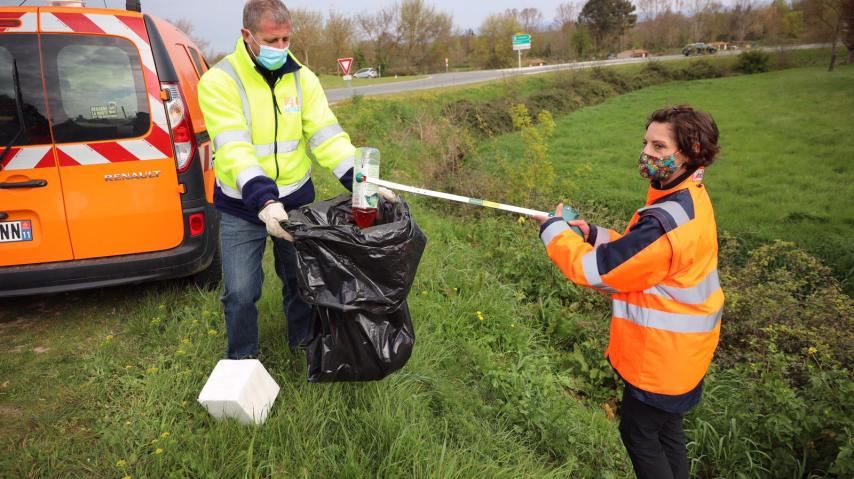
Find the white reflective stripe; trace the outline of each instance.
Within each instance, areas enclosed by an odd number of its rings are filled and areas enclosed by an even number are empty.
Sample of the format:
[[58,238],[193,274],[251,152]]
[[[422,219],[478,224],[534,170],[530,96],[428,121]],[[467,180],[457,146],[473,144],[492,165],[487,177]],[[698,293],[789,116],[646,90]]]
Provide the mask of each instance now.
[[[294,140],[292,141],[284,141],[276,142],[276,147],[278,154],[283,154],[290,153],[297,150],[301,140]],[[259,156],[266,156],[274,154],[274,143],[259,145],[255,145],[256,155]]]
[[298,97],[298,105],[301,112],[302,110],[303,99],[300,79],[299,73],[300,73],[299,69],[294,72],[295,84],[296,88]]
[[315,133],[308,141],[310,148],[316,148],[329,139],[344,132],[343,128],[338,124],[334,124],[322,128]]
[[235,81],[241,98],[244,115],[246,121],[247,129],[251,130],[251,113],[248,98],[242,81],[232,65],[227,58],[225,58],[212,67],[217,68],[223,71],[231,77]]
[[598,270],[598,265],[596,257],[597,251],[595,248],[594,250],[586,254],[582,258],[582,265],[584,274],[586,279],[591,286],[597,289],[610,293],[617,293],[618,291],[604,283]]
[[252,143],[251,131],[247,130],[230,130],[228,131],[222,132],[214,137],[214,147],[216,151],[221,148],[226,144],[230,142],[239,141],[248,143]]
[[610,240],[610,231],[607,229],[599,226],[595,226],[597,233],[596,240],[593,246],[596,248],[600,246],[609,242]]
[[154,160],[166,158],[168,157],[146,140],[128,140],[126,141],[122,141],[116,142],[122,147],[138,159],[143,161],[148,160]]
[[27,147],[19,150],[9,161],[3,169],[6,170],[14,170],[33,169],[46,155],[51,147]]
[[36,12],[31,12],[23,14],[19,19],[22,24],[18,27],[8,27],[3,31],[8,32],[37,32],[37,23]]
[[40,16],[41,30],[43,32],[73,32],[73,29],[68,26],[52,13],[43,12]]
[[717,269],[713,270],[700,283],[693,287],[683,288],[661,285],[657,285],[644,291],[644,293],[656,295],[685,304],[697,305],[705,303],[710,296],[721,288]]
[[635,305],[618,300],[613,300],[612,305],[613,315],[630,321],[641,326],[679,333],[706,333],[714,330],[722,317],[723,308],[708,316],[681,314],[660,311]]
[[[287,185],[278,185],[279,197],[282,198],[296,191],[305,185],[311,178],[311,168],[308,172],[300,181]],[[226,186],[216,177],[216,184],[226,196],[236,199],[242,199],[241,193],[233,188]]]
[[242,192],[244,185],[253,179],[259,177],[265,177],[267,176],[264,170],[260,166],[254,165],[256,166],[251,166],[241,171],[237,176],[236,183],[238,190]]
[[674,227],[683,225],[691,220],[682,205],[674,201],[668,201],[649,206],[638,210],[639,213],[643,211],[654,209],[661,209],[670,214],[675,223]]
[[333,173],[337,178],[341,178],[349,171],[354,168],[354,157],[349,157],[338,164],[333,171]]
[[62,145],[58,146],[59,149],[81,165],[107,164],[111,163],[109,160],[86,144],[78,144],[76,145]]
[[569,225],[564,221],[555,221],[546,228],[541,234],[541,239],[544,245],[544,246],[548,247],[552,240],[556,237],[562,232],[570,229]]
[[145,67],[152,72],[157,72],[150,46],[147,41],[143,40],[137,33],[115,15],[105,14],[92,14],[86,13],[82,14],[107,34],[124,37],[132,41],[140,52],[140,59]]

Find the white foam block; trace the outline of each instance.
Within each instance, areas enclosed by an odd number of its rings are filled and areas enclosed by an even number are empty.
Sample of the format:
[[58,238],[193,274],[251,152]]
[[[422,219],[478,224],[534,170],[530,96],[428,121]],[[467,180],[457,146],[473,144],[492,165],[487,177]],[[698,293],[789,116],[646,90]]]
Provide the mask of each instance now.
[[254,359],[245,360],[220,360],[217,364],[209,377],[198,398],[198,402],[213,416],[218,419],[229,418],[237,419],[241,424],[263,424],[276,398],[280,389],[278,385],[258,360]]

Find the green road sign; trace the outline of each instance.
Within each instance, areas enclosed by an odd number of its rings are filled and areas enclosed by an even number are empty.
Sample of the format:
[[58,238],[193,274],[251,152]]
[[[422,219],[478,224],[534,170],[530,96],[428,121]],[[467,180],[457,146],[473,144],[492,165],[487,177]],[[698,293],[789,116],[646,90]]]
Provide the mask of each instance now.
[[514,45],[528,44],[531,43],[531,35],[529,34],[521,34],[517,35],[513,35],[512,40]]

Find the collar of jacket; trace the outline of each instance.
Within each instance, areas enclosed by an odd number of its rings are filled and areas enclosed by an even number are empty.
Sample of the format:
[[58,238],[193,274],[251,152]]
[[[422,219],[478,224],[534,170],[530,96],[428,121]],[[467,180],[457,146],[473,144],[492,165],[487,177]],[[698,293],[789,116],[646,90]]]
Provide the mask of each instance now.
[[235,48],[234,53],[240,63],[244,65],[254,67],[254,69],[266,82],[272,86],[284,75],[295,72],[302,68],[302,64],[294,57],[290,51],[288,53],[288,59],[283,66],[276,70],[271,71],[258,64],[256,60],[251,55],[247,46],[241,37],[237,41]]
[[647,204],[651,204],[661,198],[682,189],[684,189],[695,183],[692,177],[697,170],[697,166],[689,169],[667,184],[661,186],[660,182],[656,181],[651,182],[647,195]]

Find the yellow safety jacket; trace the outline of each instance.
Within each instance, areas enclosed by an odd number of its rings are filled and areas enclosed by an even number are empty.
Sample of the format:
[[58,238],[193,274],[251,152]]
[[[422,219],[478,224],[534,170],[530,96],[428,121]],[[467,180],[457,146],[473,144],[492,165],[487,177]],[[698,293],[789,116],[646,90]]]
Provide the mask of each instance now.
[[[251,57],[243,41],[239,39],[233,52],[206,72],[199,83],[199,101],[215,150],[214,166],[217,183],[217,204],[243,202],[253,217],[267,200],[285,198],[304,189],[311,180],[311,161],[308,155],[309,148],[319,164],[331,170],[344,183],[345,176],[351,176],[355,149],[330,109],[317,76],[290,55],[284,67],[287,71],[271,86]],[[313,186],[309,201],[313,200]]]
[[[718,344],[724,300],[718,277],[718,247],[715,217],[709,196],[702,182],[703,169],[699,169],[667,189],[650,188],[645,207],[636,211],[624,235],[593,225],[587,243],[572,232],[566,222],[556,217],[545,223],[541,236],[550,257],[572,282],[610,294],[612,298],[612,314],[609,345],[606,354],[612,365],[627,384],[641,392],[639,399],[677,411],[686,398],[681,396],[697,392]],[[700,397],[698,393],[690,402],[692,407]]]

